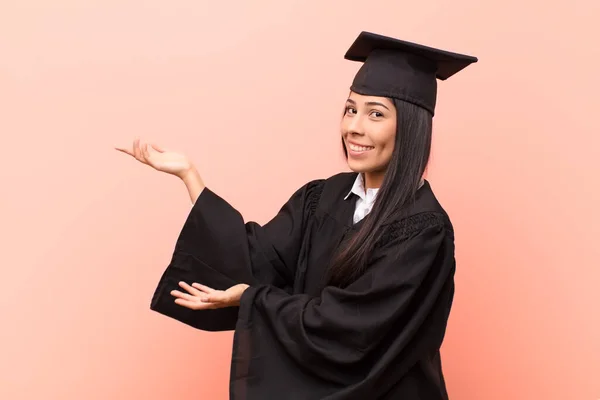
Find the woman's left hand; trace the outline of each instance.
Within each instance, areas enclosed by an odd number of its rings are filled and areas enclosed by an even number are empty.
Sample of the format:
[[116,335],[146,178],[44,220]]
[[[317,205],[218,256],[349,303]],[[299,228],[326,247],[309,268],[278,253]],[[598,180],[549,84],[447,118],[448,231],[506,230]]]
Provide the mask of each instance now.
[[176,290],[171,291],[171,295],[176,297],[175,303],[184,307],[195,310],[215,309],[219,308],[240,306],[239,305],[242,294],[250,286],[246,284],[240,284],[233,286],[225,291],[213,289],[198,283],[193,283],[191,286],[184,282],[178,284],[189,293],[186,293]]

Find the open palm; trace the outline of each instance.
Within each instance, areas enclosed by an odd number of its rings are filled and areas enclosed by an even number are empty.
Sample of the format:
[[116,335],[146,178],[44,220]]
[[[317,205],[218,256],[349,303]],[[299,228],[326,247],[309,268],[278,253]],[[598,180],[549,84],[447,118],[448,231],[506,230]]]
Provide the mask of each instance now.
[[249,286],[246,284],[238,284],[233,286],[226,290],[217,290],[198,283],[189,284],[185,282],[179,282],[179,286],[187,291],[187,293],[177,290],[172,290],[171,295],[175,297],[175,303],[184,307],[194,310],[201,310],[222,308],[239,306],[241,297],[244,292]]
[[155,144],[142,143],[139,139],[135,139],[131,148],[119,147],[115,147],[115,149],[134,157],[139,161],[154,168],[159,171],[179,176],[191,169],[192,165],[186,156],[180,153],[164,149]]

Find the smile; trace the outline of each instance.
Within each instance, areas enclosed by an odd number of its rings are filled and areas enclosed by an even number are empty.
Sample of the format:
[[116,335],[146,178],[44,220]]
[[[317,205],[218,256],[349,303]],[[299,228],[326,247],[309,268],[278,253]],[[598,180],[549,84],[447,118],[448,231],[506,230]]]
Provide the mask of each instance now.
[[372,146],[361,146],[349,143],[348,144],[349,149],[353,151],[354,152],[365,152],[374,149],[374,147]]

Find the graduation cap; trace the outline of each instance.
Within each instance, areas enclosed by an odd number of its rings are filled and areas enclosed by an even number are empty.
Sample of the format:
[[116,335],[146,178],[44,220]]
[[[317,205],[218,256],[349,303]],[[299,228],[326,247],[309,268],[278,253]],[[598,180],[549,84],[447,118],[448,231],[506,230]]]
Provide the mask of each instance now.
[[478,61],[476,57],[454,53],[363,31],[359,35],[345,54],[345,59],[363,62],[352,83],[351,90],[359,94],[373,96],[390,97],[409,102],[424,108],[433,114],[435,109],[437,94],[437,79],[445,80],[457,73],[469,65]]

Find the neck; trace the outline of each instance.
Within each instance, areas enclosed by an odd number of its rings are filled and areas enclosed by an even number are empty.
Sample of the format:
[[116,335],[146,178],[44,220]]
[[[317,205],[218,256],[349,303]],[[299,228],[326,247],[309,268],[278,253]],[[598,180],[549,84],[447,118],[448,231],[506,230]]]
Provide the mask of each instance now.
[[370,173],[365,173],[363,174],[365,189],[375,189],[380,187],[383,181],[384,176],[384,172],[378,173],[380,172],[368,172]]

